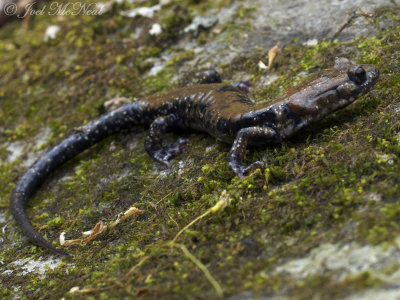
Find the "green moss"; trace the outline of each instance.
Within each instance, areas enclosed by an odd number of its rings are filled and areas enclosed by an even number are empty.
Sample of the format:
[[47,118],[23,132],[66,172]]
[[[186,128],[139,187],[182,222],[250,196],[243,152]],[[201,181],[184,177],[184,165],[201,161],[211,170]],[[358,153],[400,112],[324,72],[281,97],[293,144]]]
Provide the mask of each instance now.
[[237,10],[233,16],[235,18],[252,18],[256,12],[257,11],[257,7],[253,7],[243,6],[241,9]]
[[[339,283],[330,272],[301,279],[274,273],[276,267],[286,261],[305,256],[320,244],[355,242],[362,244],[392,243],[399,234],[399,142],[400,118],[396,112],[400,81],[396,54],[400,46],[397,27],[370,37],[344,43],[323,41],[314,47],[305,48],[293,42],[281,49],[270,71],[280,78],[268,87],[255,91],[257,103],[267,102],[283,89],[303,80],[299,72],[305,70],[312,72],[332,65],[335,56],[345,55],[358,62],[376,64],[381,71],[381,79],[375,90],[349,107],[327,118],[309,130],[276,147],[250,149],[246,154],[245,163],[263,159],[267,164],[266,171],[257,170],[241,180],[233,175],[226,158],[229,146],[199,133],[187,134],[191,142],[186,152],[173,159],[171,170],[165,170],[150,159],[143,149],[146,132],[141,128],[106,139],[59,169],[41,187],[35,195],[28,210],[35,227],[50,241],[56,241],[61,231],[66,231],[68,239],[79,238],[82,232],[91,229],[100,220],[108,224],[133,205],[146,212],[127,219],[98,237],[93,243],[68,248],[74,258],[47,272],[43,280],[35,275],[19,275],[21,270],[10,263],[14,260],[40,256],[46,251],[29,244],[11,222],[8,226],[6,241],[0,244],[0,262],[15,272],[1,281],[1,297],[21,297],[23,293],[33,298],[74,298],[82,296],[67,293],[72,287],[93,288],[91,298],[167,298],[173,293],[178,297],[216,297],[216,293],[202,271],[181,253],[167,245],[181,229],[217,203],[223,190],[227,190],[233,202],[222,212],[210,214],[193,225],[179,239],[195,257],[201,261],[222,286],[227,297],[252,290],[253,296],[286,292],[295,298],[307,299],[318,293],[322,299],[340,298],[366,288],[384,286],[371,270],[346,277]],[[6,214],[10,193],[25,169],[23,165],[35,144],[33,138],[45,128],[50,128],[50,138],[38,151],[45,151],[86,123],[100,115],[104,101],[116,95],[132,98],[172,89],[181,66],[196,59],[194,51],[178,49],[173,43],[182,36],[178,33],[197,13],[231,4],[226,0],[213,3],[198,0],[183,4],[173,1],[155,16],[166,32],[158,38],[129,38],[133,28],[152,25],[144,18],[123,18],[113,13],[102,16],[56,20],[49,17],[35,18],[30,29],[25,32],[19,32],[19,24],[11,24],[0,32],[0,125],[3,130],[0,136],[0,206]],[[204,44],[212,39],[232,45],[251,29],[255,9],[242,7],[236,14],[243,20],[219,25],[222,32],[219,36],[205,33],[199,38]],[[269,49],[254,49],[251,54],[239,55],[230,65],[220,65],[226,78],[236,77],[238,71],[251,74],[256,86],[266,74],[256,66],[266,56]],[[47,43],[42,43],[44,29],[54,21],[62,25],[60,37]],[[162,53],[171,53],[171,59],[157,75],[149,77],[145,75]],[[8,143],[16,141],[27,143],[21,158],[9,163]],[[115,11],[134,7],[124,4],[114,7]],[[176,141],[178,133],[166,137]],[[384,271],[389,274],[399,266]],[[12,289],[20,286],[19,293]]]
[[177,11],[174,12],[167,15],[163,18],[162,17],[162,22],[164,29],[164,31],[163,36],[168,39],[173,39],[171,40],[177,39],[179,35],[181,30],[190,23],[190,19],[186,13],[178,6]]
[[379,63],[380,59],[378,50],[382,47],[382,40],[377,37],[370,37],[372,38],[365,39],[363,42],[359,43],[358,48],[362,50],[363,57],[363,61],[364,63],[375,64]]
[[306,50],[303,57],[302,58],[300,64],[305,71],[309,70],[316,67],[320,64],[321,58],[329,54],[337,53],[340,45],[339,44],[337,40],[335,40],[331,42],[325,41],[323,41],[319,43],[315,46],[313,46]]
[[185,61],[194,59],[195,55],[194,50],[191,49],[181,53],[174,53],[173,57],[171,60],[166,63],[166,67],[169,67],[175,65],[175,67],[179,66],[181,64]]
[[20,124],[14,129],[7,129],[6,128],[5,133],[8,137],[8,140],[11,141],[22,140],[28,136],[30,134],[32,134],[31,128],[26,122]]
[[64,220],[63,219],[59,217],[56,217],[46,223],[50,226],[57,227],[63,226],[62,225],[64,224]]

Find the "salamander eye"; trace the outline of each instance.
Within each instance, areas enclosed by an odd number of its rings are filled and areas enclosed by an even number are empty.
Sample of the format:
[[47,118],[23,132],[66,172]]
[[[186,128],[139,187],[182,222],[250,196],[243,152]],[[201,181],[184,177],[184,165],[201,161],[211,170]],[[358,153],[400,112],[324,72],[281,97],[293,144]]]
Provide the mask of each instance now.
[[360,66],[353,66],[349,69],[348,74],[348,76],[351,81],[358,85],[360,85],[365,82],[367,78],[366,73],[366,71]]

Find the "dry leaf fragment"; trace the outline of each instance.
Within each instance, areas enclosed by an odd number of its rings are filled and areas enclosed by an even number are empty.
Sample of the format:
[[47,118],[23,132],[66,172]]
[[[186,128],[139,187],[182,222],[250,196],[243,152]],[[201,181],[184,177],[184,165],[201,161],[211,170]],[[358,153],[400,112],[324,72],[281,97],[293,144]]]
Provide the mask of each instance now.
[[124,212],[123,216],[120,218],[118,217],[116,221],[112,222],[109,226],[111,228],[115,226],[127,218],[131,216],[136,214],[140,214],[144,212],[144,211],[137,208],[133,206],[128,209],[128,210]]
[[[82,232],[82,238],[78,239],[70,240],[65,240],[65,232],[62,232],[60,236],[60,244],[63,246],[70,246],[76,244],[85,245],[89,242],[97,238],[97,236],[104,232],[104,231],[107,227],[106,225],[104,225],[102,221],[99,221],[94,227],[94,228],[88,231]],[[132,206],[126,211],[124,213],[122,217],[118,217],[116,221],[112,222],[108,227],[110,228],[112,228],[127,218],[133,215],[143,213],[144,211]]]
[[73,294],[79,294],[77,293],[81,294],[92,293],[96,290],[93,288],[91,288],[81,289],[77,286],[73,287],[68,291]]
[[264,62],[260,60],[258,64],[258,66],[259,68],[264,70],[269,68],[267,66],[267,64],[266,66]]
[[[76,244],[86,245],[89,242],[93,240],[100,234],[104,231],[104,226],[102,221],[99,221],[92,230],[91,230],[87,232],[83,232],[82,235],[87,237],[79,239],[71,240],[65,240],[64,238],[62,242],[61,237],[61,235],[60,237],[60,241],[61,245],[66,246],[70,246]],[[63,233],[62,237],[64,237]]]
[[213,33],[217,35],[221,33],[223,31],[219,28],[214,28],[210,31]]
[[278,47],[279,49],[280,42],[278,42],[274,47],[269,50],[268,55],[268,68],[270,68],[278,52]]

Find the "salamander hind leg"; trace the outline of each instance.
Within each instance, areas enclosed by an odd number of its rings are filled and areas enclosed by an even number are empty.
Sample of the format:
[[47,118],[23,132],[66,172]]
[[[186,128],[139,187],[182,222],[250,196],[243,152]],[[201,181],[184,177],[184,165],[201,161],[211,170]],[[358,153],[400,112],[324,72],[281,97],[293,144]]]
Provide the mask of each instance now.
[[177,118],[172,115],[157,118],[151,123],[149,132],[145,140],[145,148],[148,153],[156,160],[161,163],[169,169],[171,165],[169,160],[174,157],[185,149],[187,144],[189,140],[181,138],[176,142],[163,145],[162,140],[162,135],[169,130],[170,130],[177,126],[179,122]]
[[238,133],[235,140],[229,152],[228,158],[230,166],[235,173],[238,177],[242,177],[247,174],[252,170],[259,168],[264,168],[264,162],[260,161],[256,161],[248,166],[243,166],[243,160],[248,143],[249,144],[276,144],[281,142],[281,138],[278,132],[273,129],[269,127],[249,127],[241,129]]

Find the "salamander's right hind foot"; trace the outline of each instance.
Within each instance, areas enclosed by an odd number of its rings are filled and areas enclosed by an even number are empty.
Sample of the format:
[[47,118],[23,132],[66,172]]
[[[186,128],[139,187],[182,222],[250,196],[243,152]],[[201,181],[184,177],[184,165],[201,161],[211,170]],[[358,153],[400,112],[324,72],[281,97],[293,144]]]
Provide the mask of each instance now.
[[171,167],[171,163],[169,161],[180,153],[184,151],[185,151],[187,143],[189,142],[189,139],[184,139],[180,138],[177,142],[173,143],[169,143],[164,146],[160,149],[152,151],[151,152],[147,151],[155,160],[161,163],[166,167],[169,168]]
[[162,147],[162,148],[152,151],[151,152],[147,151],[154,159],[161,163],[166,167],[169,168],[171,167],[170,160],[185,150],[189,139],[180,138],[177,142],[173,143],[169,143]]
[[148,153],[156,160],[161,163],[169,169],[171,165],[169,161],[171,159],[183,151],[184,151],[189,140],[181,138],[177,141],[173,143],[168,143],[163,145],[162,139],[164,134],[168,131],[178,126],[179,120],[173,115],[169,115],[160,117],[154,120],[150,126],[149,132],[145,140],[145,148]]

